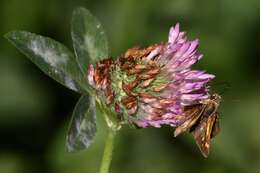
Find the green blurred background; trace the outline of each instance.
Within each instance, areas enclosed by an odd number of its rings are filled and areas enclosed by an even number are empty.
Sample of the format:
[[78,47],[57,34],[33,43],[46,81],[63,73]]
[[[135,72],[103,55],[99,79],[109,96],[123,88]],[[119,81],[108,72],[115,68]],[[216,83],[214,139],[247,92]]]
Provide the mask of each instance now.
[[182,29],[188,32],[189,39],[200,38],[200,51],[204,54],[204,58],[196,67],[217,75],[212,89],[222,94],[223,99],[220,110],[221,114],[221,133],[213,140],[211,153],[208,159],[203,158],[190,134],[186,134],[173,139],[173,129],[166,127],[159,129],[152,128],[139,130],[125,128],[117,138],[111,172],[116,173],[171,173],[175,172],[226,173],[260,172],[260,76],[260,0],[218,0],[214,1],[204,0],[109,0],[14,0],[0,0],[0,133],[0,173],[97,173],[102,154],[105,134],[104,123],[99,117],[98,135],[95,142],[89,150],[78,153],[67,153],[65,149],[65,137],[69,120],[74,106],[79,95],[67,89],[48,77],[6,41],[2,36],[10,30],[25,30],[51,37],[72,48],[72,42],[70,36],[70,20],[73,8],[80,6],[84,6],[100,19],[106,29],[110,44],[111,56],[122,54],[126,49],[135,45],[146,45],[167,40],[169,27],[179,21]]

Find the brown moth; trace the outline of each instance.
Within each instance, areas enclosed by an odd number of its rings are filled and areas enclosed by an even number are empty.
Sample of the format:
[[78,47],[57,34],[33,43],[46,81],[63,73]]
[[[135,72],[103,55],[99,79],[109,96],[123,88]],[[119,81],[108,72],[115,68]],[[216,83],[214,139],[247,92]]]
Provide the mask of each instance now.
[[221,97],[217,94],[213,94],[210,98],[204,101],[200,104],[190,106],[186,107],[184,111],[187,118],[183,121],[183,123],[176,128],[174,134],[175,137],[184,132],[188,130],[192,133],[199,148],[201,152],[204,157],[208,157],[209,153],[210,145],[210,140],[214,137],[220,132],[219,121],[219,114],[217,111],[219,105],[221,100]]

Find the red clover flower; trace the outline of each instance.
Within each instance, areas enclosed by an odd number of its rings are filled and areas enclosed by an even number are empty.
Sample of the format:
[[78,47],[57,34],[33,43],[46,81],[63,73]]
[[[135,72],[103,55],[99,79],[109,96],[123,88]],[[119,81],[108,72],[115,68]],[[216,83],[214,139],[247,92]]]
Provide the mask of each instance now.
[[181,124],[186,118],[184,112],[185,107],[201,103],[205,100],[209,99],[210,96],[208,92],[209,88],[206,84],[215,77],[203,71],[191,69],[192,65],[201,59],[203,55],[198,52],[199,40],[190,41],[186,39],[185,32],[180,32],[179,23],[171,27],[167,43],[157,44],[145,48],[135,47],[127,50],[125,54],[121,55],[117,60],[107,59],[101,61],[97,63],[95,69],[92,64],[89,66],[88,77],[89,84],[94,88],[105,103],[126,120],[139,126],[144,128],[149,126],[158,127],[166,124],[175,127]]

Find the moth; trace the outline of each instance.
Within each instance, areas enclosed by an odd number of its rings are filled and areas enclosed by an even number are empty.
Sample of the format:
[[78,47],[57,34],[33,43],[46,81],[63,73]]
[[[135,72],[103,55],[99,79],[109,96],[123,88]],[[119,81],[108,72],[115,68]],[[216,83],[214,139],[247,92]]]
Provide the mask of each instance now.
[[219,120],[219,113],[217,112],[221,99],[220,95],[216,94],[212,94],[210,98],[206,100],[199,104],[194,105],[185,107],[184,110],[184,117],[186,117],[182,124],[179,125],[175,130],[174,135],[175,137],[184,132],[188,130],[191,132],[203,156],[207,158],[209,154],[210,149],[210,145],[211,139],[215,137],[220,131]]

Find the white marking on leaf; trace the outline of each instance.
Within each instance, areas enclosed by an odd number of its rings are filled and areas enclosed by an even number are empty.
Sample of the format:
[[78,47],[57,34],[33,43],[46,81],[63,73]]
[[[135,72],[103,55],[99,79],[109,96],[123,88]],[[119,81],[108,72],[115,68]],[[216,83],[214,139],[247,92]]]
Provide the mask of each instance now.
[[96,58],[100,58],[98,57],[97,57],[99,52],[97,51],[99,51],[95,46],[95,39],[94,41],[93,37],[90,37],[86,35],[84,38],[85,45],[87,46],[87,50],[89,53],[91,59],[95,60]]
[[70,88],[70,89],[75,90],[77,89],[73,80],[69,77],[65,76],[65,80],[64,78],[65,82],[65,85]]
[[47,50],[46,48],[47,46],[45,41],[41,40],[35,41],[37,40],[32,40],[30,46],[31,48],[35,54],[43,58],[44,61],[49,64],[53,67],[57,67],[59,65],[67,63],[68,59],[68,57],[67,55],[63,53],[59,54],[50,47]]

